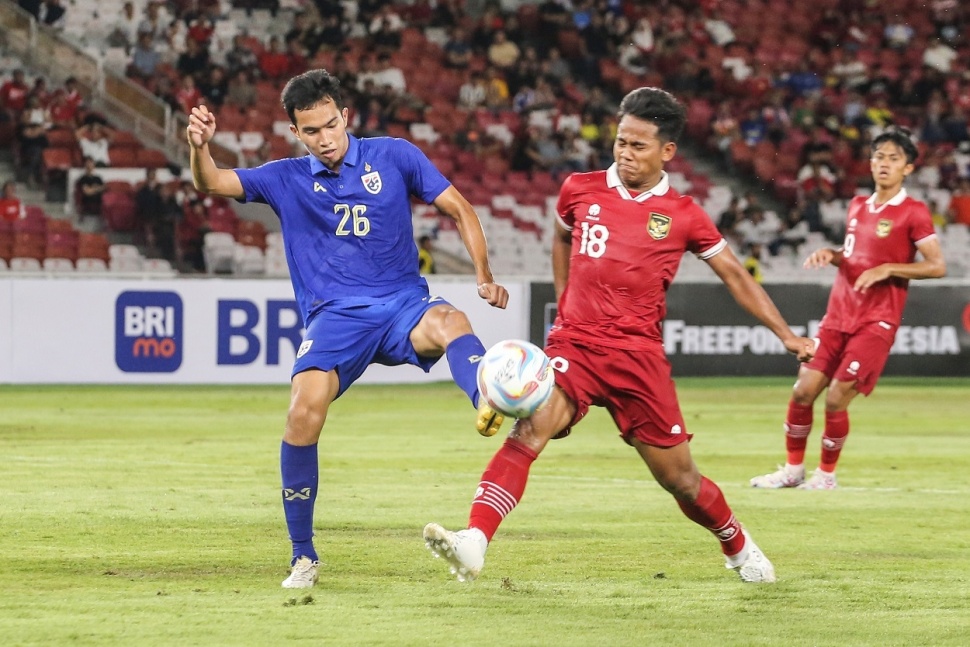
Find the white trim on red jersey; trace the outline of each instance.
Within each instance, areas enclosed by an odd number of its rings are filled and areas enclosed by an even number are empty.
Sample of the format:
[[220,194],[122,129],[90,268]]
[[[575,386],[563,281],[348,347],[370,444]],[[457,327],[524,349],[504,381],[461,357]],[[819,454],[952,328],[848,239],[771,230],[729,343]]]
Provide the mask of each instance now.
[[634,198],[622,183],[617,170],[617,165],[615,162],[606,170],[606,179],[608,187],[617,189],[618,193],[626,200],[631,200],[639,202],[643,202],[654,195],[661,196],[666,194],[670,187],[668,174],[664,171],[661,171],[661,179],[653,188],[638,195]]
[[879,213],[888,206],[899,206],[908,196],[907,192],[905,188],[901,188],[900,191],[889,200],[875,208],[874,208],[876,196],[874,192],[866,201],[869,213],[875,214]]

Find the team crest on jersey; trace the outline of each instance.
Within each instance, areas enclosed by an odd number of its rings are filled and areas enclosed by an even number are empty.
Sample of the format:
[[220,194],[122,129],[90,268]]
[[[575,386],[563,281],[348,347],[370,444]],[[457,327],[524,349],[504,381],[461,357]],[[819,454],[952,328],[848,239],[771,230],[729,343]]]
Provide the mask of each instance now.
[[364,174],[361,178],[364,188],[370,193],[376,195],[382,190],[382,180],[377,170]]
[[880,219],[877,224],[876,231],[877,236],[881,238],[887,237],[890,233],[892,225],[892,221],[888,219]]
[[653,239],[658,240],[666,238],[669,233],[671,225],[671,217],[654,212],[651,212],[649,218],[647,229],[649,234]]

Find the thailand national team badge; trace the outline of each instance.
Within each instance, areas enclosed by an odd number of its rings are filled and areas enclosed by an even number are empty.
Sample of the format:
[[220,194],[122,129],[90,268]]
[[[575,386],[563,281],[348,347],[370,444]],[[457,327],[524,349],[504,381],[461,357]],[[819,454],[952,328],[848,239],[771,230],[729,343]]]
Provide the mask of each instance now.
[[367,173],[361,177],[364,188],[370,193],[376,195],[382,190],[382,180],[377,170]]
[[890,233],[892,225],[892,221],[888,219],[880,219],[877,224],[876,231],[877,236],[881,238],[887,237]]
[[647,229],[649,234],[653,239],[658,240],[666,238],[669,233],[671,225],[671,218],[661,214],[654,212],[650,214]]

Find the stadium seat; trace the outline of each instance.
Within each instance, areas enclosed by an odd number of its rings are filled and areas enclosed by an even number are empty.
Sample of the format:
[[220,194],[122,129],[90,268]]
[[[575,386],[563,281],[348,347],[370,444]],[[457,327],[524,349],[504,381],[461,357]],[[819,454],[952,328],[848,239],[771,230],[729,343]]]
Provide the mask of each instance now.
[[137,165],[143,168],[164,168],[168,166],[168,161],[166,155],[162,152],[157,150],[142,148],[137,151],[136,157]]
[[75,267],[76,272],[98,273],[107,272],[107,265],[103,258],[81,257],[77,260]]
[[42,270],[42,265],[40,260],[34,257],[23,257],[15,256],[11,259],[9,269],[13,272],[37,272]]
[[136,205],[133,194],[116,191],[106,191],[102,197],[102,216],[108,229],[117,232],[126,232],[133,231],[137,225]]
[[203,238],[203,257],[207,273],[211,274],[222,273],[228,273],[232,271],[236,244],[232,234],[212,231],[205,234]]
[[48,257],[43,260],[42,267],[44,271],[61,272],[73,272],[75,268],[71,260],[59,257]]
[[235,248],[233,258],[233,274],[238,275],[256,275],[265,273],[265,262],[263,253],[261,249],[257,247],[239,244]]

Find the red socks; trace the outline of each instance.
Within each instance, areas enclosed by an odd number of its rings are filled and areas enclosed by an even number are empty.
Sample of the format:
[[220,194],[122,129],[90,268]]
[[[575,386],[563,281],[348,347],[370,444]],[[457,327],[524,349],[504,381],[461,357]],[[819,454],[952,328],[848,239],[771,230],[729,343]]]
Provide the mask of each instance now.
[[813,409],[811,405],[806,406],[798,404],[792,399],[788,406],[788,410],[784,427],[785,433],[787,456],[787,463],[791,465],[803,465],[807,442],[813,419]]
[[745,541],[740,525],[735,518],[722,493],[718,486],[706,477],[702,476],[700,490],[694,502],[690,503],[679,500],[677,502],[683,512],[689,519],[711,531],[721,543],[722,552],[729,556],[736,555],[742,551]]
[[825,428],[822,439],[822,447],[820,469],[830,473],[834,472],[841,451],[849,431],[849,420],[848,411],[841,411],[837,412],[826,412]]
[[520,501],[527,483],[529,470],[537,455],[534,451],[521,443],[510,438],[505,440],[504,444],[493,457],[483,474],[471,507],[468,526],[480,529],[490,541],[503,519]]

